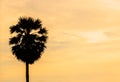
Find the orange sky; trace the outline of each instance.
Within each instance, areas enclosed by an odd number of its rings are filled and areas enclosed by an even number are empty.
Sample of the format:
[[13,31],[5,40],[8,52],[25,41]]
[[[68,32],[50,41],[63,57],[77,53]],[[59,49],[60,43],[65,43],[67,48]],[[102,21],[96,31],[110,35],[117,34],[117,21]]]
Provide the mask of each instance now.
[[34,18],[40,18],[42,21],[44,26],[48,29],[49,33],[48,35],[49,37],[46,50],[41,59],[37,61],[32,65],[30,67],[30,82],[120,82],[120,26],[120,0],[18,0],[20,1],[14,0],[0,0],[0,56],[0,82],[25,82],[25,64],[15,58],[12,54],[10,50],[10,46],[8,45],[8,41],[10,37],[9,30],[9,26],[15,24],[20,16],[30,16]]

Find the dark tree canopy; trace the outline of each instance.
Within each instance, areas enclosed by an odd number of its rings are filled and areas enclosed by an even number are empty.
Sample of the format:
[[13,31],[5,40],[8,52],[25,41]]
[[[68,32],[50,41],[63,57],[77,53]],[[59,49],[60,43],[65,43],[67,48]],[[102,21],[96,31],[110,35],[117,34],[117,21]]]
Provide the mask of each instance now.
[[38,19],[34,19],[30,17],[20,17],[18,22],[17,24],[10,27],[10,30],[11,34],[15,35],[11,38],[10,39],[9,43],[12,47],[12,49],[11,49],[13,54],[18,58],[16,59],[23,60],[21,61],[26,62],[30,64],[35,63],[33,62],[41,57],[41,55],[46,47],[45,44],[46,44],[47,36],[47,32],[46,28],[43,27],[41,21]]

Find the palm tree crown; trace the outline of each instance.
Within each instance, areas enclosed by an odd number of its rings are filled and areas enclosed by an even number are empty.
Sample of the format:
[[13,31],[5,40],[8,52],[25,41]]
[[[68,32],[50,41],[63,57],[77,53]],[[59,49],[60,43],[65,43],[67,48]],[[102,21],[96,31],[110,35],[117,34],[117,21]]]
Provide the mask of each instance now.
[[40,58],[42,53],[46,47],[45,45],[47,38],[47,32],[46,28],[42,27],[41,21],[38,19],[34,20],[33,18],[29,17],[20,17],[18,22],[17,24],[10,27],[10,30],[11,34],[16,35],[11,38],[10,39],[9,43],[12,47],[12,49],[11,49],[13,54],[18,58],[16,59],[22,60],[24,62],[28,62],[26,63],[30,64],[34,63],[34,61]]

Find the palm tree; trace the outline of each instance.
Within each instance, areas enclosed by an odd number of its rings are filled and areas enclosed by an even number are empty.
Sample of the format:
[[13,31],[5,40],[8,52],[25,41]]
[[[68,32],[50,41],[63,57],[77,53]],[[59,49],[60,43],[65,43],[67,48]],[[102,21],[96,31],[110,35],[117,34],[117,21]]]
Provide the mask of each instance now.
[[11,34],[15,35],[11,38],[10,37],[9,44],[10,46],[11,44],[11,50],[13,54],[18,58],[16,59],[23,61],[25,64],[26,62],[26,82],[29,82],[29,64],[33,64],[34,62],[40,58],[43,52],[46,47],[46,42],[48,35],[47,37],[47,32],[46,28],[43,27],[40,20],[38,19],[34,19],[30,17],[20,17],[18,22],[17,24],[10,27],[10,30]]

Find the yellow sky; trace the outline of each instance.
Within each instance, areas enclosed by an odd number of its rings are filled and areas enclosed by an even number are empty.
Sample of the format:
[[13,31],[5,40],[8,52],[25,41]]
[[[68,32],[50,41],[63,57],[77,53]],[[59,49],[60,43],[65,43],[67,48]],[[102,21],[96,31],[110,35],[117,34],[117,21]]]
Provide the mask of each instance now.
[[120,26],[120,0],[0,0],[0,82],[25,82],[25,66],[22,62],[17,60],[12,54],[10,50],[10,46],[8,45],[8,41],[10,37],[9,30],[9,26],[15,24],[20,16],[30,16],[34,18],[40,18],[42,21],[44,26],[48,29],[49,33],[48,35],[49,37],[46,50],[41,59],[37,61],[32,65],[30,67],[30,82],[120,82]]

